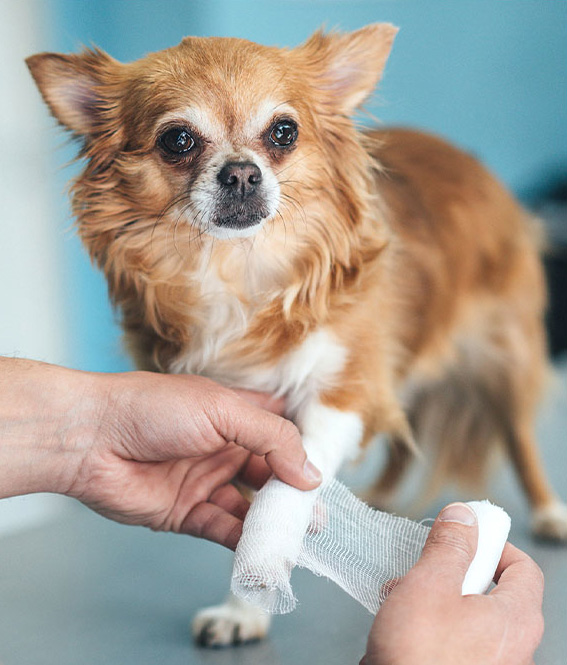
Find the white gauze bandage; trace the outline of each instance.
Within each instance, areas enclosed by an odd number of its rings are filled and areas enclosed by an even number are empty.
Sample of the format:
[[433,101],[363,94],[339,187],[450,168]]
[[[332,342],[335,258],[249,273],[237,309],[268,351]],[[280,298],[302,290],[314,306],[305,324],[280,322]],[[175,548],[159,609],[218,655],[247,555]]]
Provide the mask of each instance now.
[[[328,577],[374,614],[388,594],[393,580],[403,577],[418,560],[430,530],[428,526],[400,517],[374,510],[355,497],[345,486],[335,480],[325,483],[320,491],[302,492],[273,479],[257,495],[245,520],[243,533],[236,552],[231,589],[234,593],[270,613],[286,613],[293,610],[297,602],[290,584],[291,569],[296,565],[307,568],[316,574]],[[478,516],[479,534],[477,552],[463,584],[463,594],[484,593],[491,582],[510,529],[510,518],[502,509],[486,501],[469,503]],[[305,535],[297,541],[299,532]],[[298,520],[285,519],[290,515]]]

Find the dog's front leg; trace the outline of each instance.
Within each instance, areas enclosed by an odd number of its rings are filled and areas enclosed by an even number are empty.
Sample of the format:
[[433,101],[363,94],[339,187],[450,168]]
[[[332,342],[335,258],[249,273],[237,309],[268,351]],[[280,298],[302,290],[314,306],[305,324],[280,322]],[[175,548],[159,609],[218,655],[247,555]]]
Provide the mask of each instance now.
[[[262,583],[258,577],[266,570],[268,575],[278,577],[284,585],[289,585],[289,576],[296,562],[304,535],[309,523],[318,491],[303,492],[272,477],[255,497],[246,520],[239,554],[240,562],[244,561],[248,579],[256,579],[262,589]],[[361,417],[357,413],[337,409],[324,404],[318,399],[313,399],[302,406],[294,418],[303,436],[304,447],[310,459],[322,472],[325,481],[333,478],[343,462],[356,456],[363,436],[364,429]],[[196,616],[193,623],[193,634],[198,644],[205,646],[228,646],[263,638],[266,634],[270,623],[270,615],[252,604],[231,594],[223,604],[202,610]],[[271,576],[267,583],[274,583]],[[249,553],[242,557],[242,551]]]
[[233,646],[262,639],[267,634],[271,620],[271,616],[262,610],[230,593],[224,602],[218,605],[204,608],[195,615],[192,624],[192,629],[194,640],[198,645],[206,647],[214,647]]
[[[295,603],[289,580],[293,568],[297,561],[305,533],[309,526],[318,490],[304,492],[272,478],[257,494],[246,518],[242,535],[236,554],[232,591],[273,613],[284,613],[292,610]],[[344,461],[353,458],[359,449],[364,431],[362,420],[358,414],[328,406],[316,399],[303,406],[297,415],[296,421],[303,435],[304,446],[309,458],[322,471],[324,483],[333,478]]]

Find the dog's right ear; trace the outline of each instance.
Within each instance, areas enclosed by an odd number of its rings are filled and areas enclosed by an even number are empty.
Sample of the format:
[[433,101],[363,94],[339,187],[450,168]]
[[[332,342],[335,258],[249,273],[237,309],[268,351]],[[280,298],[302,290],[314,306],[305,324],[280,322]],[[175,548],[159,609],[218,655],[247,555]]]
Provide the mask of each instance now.
[[306,42],[291,51],[292,57],[298,58],[324,105],[336,112],[350,115],[362,104],[371,93],[381,78],[398,29],[389,23],[379,23],[366,26],[353,32],[342,33],[336,32],[325,33],[321,30],[312,35]]
[[99,49],[88,49],[77,55],[65,55],[53,53],[41,53],[27,58],[26,63],[45,101],[53,114],[60,123],[77,135],[87,137],[97,134],[102,131],[117,114],[117,99],[116,94],[119,89],[121,64]]

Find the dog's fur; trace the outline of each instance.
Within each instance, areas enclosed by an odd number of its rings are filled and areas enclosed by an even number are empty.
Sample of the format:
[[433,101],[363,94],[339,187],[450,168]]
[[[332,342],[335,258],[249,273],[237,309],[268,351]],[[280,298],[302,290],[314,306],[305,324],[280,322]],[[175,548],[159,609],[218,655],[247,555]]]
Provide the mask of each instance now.
[[[73,207],[84,244],[107,277],[111,298],[121,312],[128,345],[139,368],[168,372],[199,372],[227,384],[282,393],[287,397],[290,417],[299,417],[303,404],[314,402],[333,413],[355,414],[363,426],[359,446],[381,431],[391,437],[390,458],[376,489],[381,493],[394,489],[411,454],[413,435],[421,448],[437,450],[436,482],[453,475],[465,481],[481,480],[490,450],[499,441],[509,453],[534,512],[534,529],[540,535],[567,539],[567,516],[545,479],[534,439],[534,416],[547,369],[543,323],[545,290],[535,224],[507,192],[476,160],[432,136],[400,129],[358,131],[351,117],[379,80],[397,30],[382,23],[348,34],[318,32],[295,50],[269,48],[238,39],[184,39],[181,45],[123,65],[96,49],[76,55],[38,54],[27,62],[51,112],[82,141],[85,168],[73,185]],[[185,127],[196,145],[178,157],[163,147],[165,132]],[[276,145],[270,136],[278,122],[297,127],[297,138],[288,145]],[[237,163],[238,201],[219,180],[222,167]],[[252,185],[252,167],[260,168],[262,182]]]

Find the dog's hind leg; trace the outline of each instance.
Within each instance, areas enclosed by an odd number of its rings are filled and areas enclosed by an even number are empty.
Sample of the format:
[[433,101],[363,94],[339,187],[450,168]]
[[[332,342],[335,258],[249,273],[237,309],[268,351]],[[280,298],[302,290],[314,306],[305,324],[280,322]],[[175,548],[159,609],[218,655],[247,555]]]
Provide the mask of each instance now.
[[[462,387],[464,378],[468,377],[468,386],[473,388],[477,402],[475,420],[477,426],[468,428],[470,432],[476,430],[483,435],[475,438],[487,441],[487,435],[501,441],[513,465],[520,484],[532,509],[532,530],[535,536],[560,541],[567,542],[567,506],[559,500],[548,481],[535,435],[535,425],[538,406],[548,372],[543,334],[539,326],[531,326],[511,316],[506,325],[492,330],[492,334],[486,338],[482,348],[476,347],[472,354],[465,344],[462,350],[460,367]],[[471,403],[473,394],[464,403]],[[458,414],[455,409],[455,421]]]
[[404,442],[393,437],[387,444],[386,459],[379,477],[373,485],[368,489],[361,493],[361,498],[365,500],[370,505],[378,509],[385,510],[391,505],[391,497],[401,482],[416,456],[415,452]]
[[530,423],[514,422],[505,434],[504,441],[516,471],[517,475],[532,508],[532,530],[535,536],[543,538],[567,542],[567,506],[559,500],[550,487],[545,474],[533,432],[533,427]]
[[[423,500],[431,499],[446,482],[452,479],[478,492],[488,474],[491,459],[498,443],[509,457],[532,511],[532,529],[535,536],[567,542],[567,506],[558,499],[547,479],[535,436],[535,425],[537,408],[548,371],[542,332],[535,326],[531,327],[509,314],[505,319],[498,317],[496,323],[486,317],[484,334],[460,338],[452,363],[442,372],[430,379],[414,379],[408,403],[408,418],[414,430],[416,439],[426,458],[431,457]],[[374,491],[380,496],[394,490],[412,457],[409,451],[394,446]]]
[[225,602],[219,605],[206,608],[199,611],[192,622],[192,631],[196,644],[205,647],[216,647],[233,646],[262,639],[266,636],[272,619],[269,614],[230,593]]
[[532,530],[535,536],[560,541],[567,542],[567,506],[557,498],[546,476],[535,434],[537,407],[549,374],[543,329],[532,322],[515,320],[517,325],[508,327],[500,339],[504,344],[507,361],[501,365],[503,393],[502,397],[501,424],[502,440],[515,469],[517,476],[532,509]]

